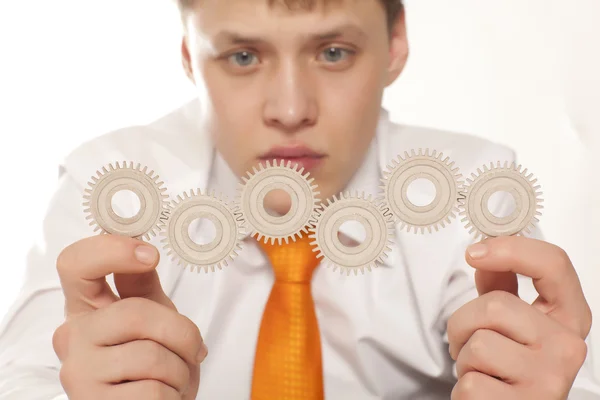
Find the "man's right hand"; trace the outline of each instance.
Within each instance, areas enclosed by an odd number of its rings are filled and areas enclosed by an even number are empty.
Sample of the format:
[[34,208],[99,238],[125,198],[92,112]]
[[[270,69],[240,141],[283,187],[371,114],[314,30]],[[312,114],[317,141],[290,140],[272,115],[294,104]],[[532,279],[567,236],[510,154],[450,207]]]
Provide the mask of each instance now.
[[[174,305],[162,289],[155,269],[159,260],[158,250],[142,241],[121,236],[101,235],[82,240],[66,248],[57,259],[57,267],[65,297],[66,322],[56,330],[53,339],[54,349],[62,364],[60,380],[70,400],[89,399],[141,399],[192,400],[196,398],[199,384],[200,364],[206,356],[207,350],[197,326],[188,318],[178,313]],[[105,278],[112,273],[119,296],[113,293]]]

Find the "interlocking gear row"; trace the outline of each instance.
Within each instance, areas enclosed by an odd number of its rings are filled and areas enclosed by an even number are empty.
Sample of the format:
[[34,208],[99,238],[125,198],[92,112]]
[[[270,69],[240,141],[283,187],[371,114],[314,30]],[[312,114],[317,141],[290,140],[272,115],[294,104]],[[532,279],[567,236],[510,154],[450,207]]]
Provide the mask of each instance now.
[[[289,161],[262,165],[242,177],[237,196],[231,201],[213,192],[205,193],[198,189],[183,193],[170,202],[163,183],[154,172],[130,162],[111,164],[92,177],[84,196],[85,214],[95,232],[121,235],[148,240],[159,233],[168,256],[179,265],[192,270],[209,272],[224,268],[240,254],[244,237],[252,236],[262,241],[281,244],[308,235],[313,240],[314,250],[325,265],[346,274],[370,271],[382,264],[390,253],[396,228],[422,234],[441,230],[460,216],[466,230],[478,238],[529,234],[539,220],[543,201],[537,179],[520,165],[498,162],[484,165],[463,182],[459,167],[441,152],[418,149],[399,155],[384,169],[380,192],[376,196],[345,192],[321,202],[317,186],[308,172]],[[116,192],[128,190],[138,195],[140,205],[137,214],[128,218],[121,217],[113,210],[112,199]],[[408,188],[416,179],[427,179],[435,188],[435,197],[428,205],[414,205],[408,198]],[[265,196],[275,190],[284,190],[291,198],[291,209],[284,215],[274,215],[264,207]],[[509,216],[497,217],[488,207],[488,201],[497,192],[508,192],[514,199],[515,209]],[[189,230],[192,223],[200,219],[211,221],[215,232],[213,240],[205,244],[199,244],[190,237]],[[359,242],[349,244],[337,234],[346,222],[360,223],[365,233],[365,238]]]

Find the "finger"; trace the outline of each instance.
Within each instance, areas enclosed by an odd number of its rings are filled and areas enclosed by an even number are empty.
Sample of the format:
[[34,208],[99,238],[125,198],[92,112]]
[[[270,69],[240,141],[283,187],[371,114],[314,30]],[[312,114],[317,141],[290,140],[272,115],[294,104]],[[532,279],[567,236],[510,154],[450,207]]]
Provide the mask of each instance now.
[[467,400],[474,399],[497,400],[517,399],[518,397],[514,388],[508,384],[500,380],[478,372],[469,372],[460,379],[454,387],[451,393],[451,400]]
[[448,321],[447,330],[450,347],[450,353],[454,361],[465,344],[477,330],[484,329],[492,330],[518,343],[529,346],[540,343],[542,334],[551,321],[542,313],[514,295],[500,291],[495,291],[484,295],[467,303],[453,314]]
[[94,373],[101,382],[116,384],[125,381],[134,381],[150,379],[159,381],[176,389],[180,394],[187,390],[190,377],[190,372],[188,366],[183,359],[163,346],[153,341],[147,340],[137,340],[116,346],[104,347],[98,354],[97,363],[106,367]]
[[115,274],[114,276],[115,286],[122,300],[123,299],[137,297],[143,298],[151,300],[175,310],[177,309],[174,304],[163,290],[156,269],[142,274]]
[[198,392],[200,380],[200,375],[201,365],[189,365],[190,371],[190,379],[187,390],[184,394],[184,399],[193,399],[197,396],[193,395]]
[[151,340],[165,347],[176,354],[190,364],[198,364],[206,355],[207,351],[198,328],[190,319],[161,304],[143,298],[132,298],[116,302],[108,307],[96,311],[93,318],[84,316],[81,323],[86,335],[92,343],[98,346],[112,346],[143,339]]
[[95,310],[112,303],[118,299],[109,287],[105,277],[113,273],[145,273],[155,269],[158,262],[158,252],[155,248],[144,243],[139,240],[117,235],[99,235],[76,242],[62,251],[57,260],[57,269],[66,299],[65,310],[67,317]]
[[486,240],[469,248],[467,258],[468,263],[484,274],[490,273],[509,272],[530,277],[539,295],[538,299],[534,302],[534,306],[584,337],[588,335],[591,324],[591,313],[582,290],[578,276],[569,258],[562,249],[546,242],[518,236],[500,237]]
[[479,270],[475,270],[475,280],[478,294],[481,295],[497,290],[505,291],[518,297],[518,280],[517,275],[511,272],[491,272]]
[[173,388],[161,382],[154,380],[143,380],[139,381],[127,382],[108,387],[106,399],[117,400],[146,399],[177,400],[181,400],[181,395]]
[[59,361],[63,362],[67,357],[70,340],[69,339],[70,334],[69,329],[69,325],[65,322],[58,327],[54,332],[52,338],[52,343],[53,349]]
[[459,379],[470,372],[480,372],[490,376],[498,378],[508,383],[512,384],[527,378],[531,372],[534,356],[531,349],[511,340],[500,334],[494,331],[484,329],[480,329],[474,333],[463,347],[458,356],[456,366]]

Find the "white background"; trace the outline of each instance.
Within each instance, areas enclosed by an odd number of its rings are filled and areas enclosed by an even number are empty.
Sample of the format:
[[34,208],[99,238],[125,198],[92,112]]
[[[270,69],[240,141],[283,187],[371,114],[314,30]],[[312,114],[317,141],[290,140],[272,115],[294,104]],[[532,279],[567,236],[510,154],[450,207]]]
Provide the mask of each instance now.
[[[566,249],[576,265],[595,316],[600,316],[599,266],[600,176],[595,158],[600,146],[600,10],[600,0],[407,0],[411,58],[403,77],[386,93],[385,104],[397,121],[471,133],[510,145],[518,151],[521,163],[537,176],[543,187],[546,208],[541,223],[548,240]],[[175,9],[168,0],[0,1],[0,208],[2,212],[0,235],[3,274],[0,280],[0,316],[13,299],[23,278],[25,255],[39,229],[47,203],[56,183],[57,165],[66,154],[83,141],[124,125],[148,122],[188,100],[194,92],[181,71],[179,56],[180,27]],[[594,331],[596,360],[600,372],[600,335]]]

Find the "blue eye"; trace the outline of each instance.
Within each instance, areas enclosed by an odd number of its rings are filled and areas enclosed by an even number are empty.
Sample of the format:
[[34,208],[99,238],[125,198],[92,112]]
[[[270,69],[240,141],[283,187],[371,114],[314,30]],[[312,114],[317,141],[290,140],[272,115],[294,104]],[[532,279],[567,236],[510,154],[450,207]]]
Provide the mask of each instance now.
[[348,55],[348,51],[344,49],[333,47],[324,50],[323,54],[325,57],[326,62],[330,62],[334,63],[340,61],[344,59],[344,57]]
[[241,66],[247,66],[252,65],[253,60],[256,58],[252,53],[246,51],[242,51],[234,54],[229,57],[229,60]]

